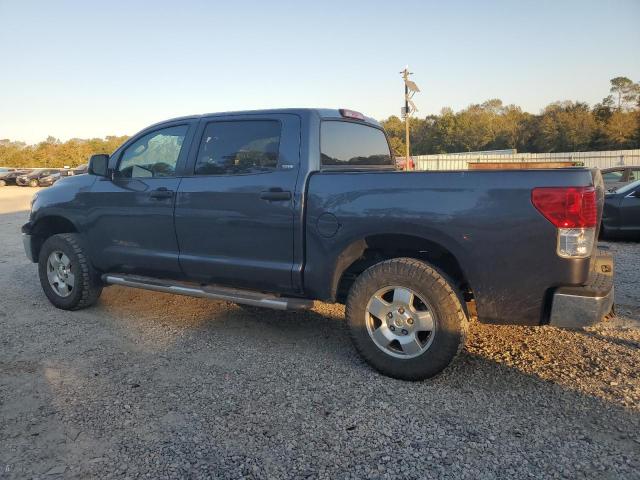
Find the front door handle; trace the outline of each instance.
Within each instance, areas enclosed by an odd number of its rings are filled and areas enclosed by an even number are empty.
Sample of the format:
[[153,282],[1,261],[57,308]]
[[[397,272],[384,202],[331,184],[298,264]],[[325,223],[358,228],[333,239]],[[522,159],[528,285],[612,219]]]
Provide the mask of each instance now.
[[151,191],[150,193],[150,197],[154,199],[163,199],[172,198],[174,194],[173,190],[169,190],[165,187],[161,187],[159,188]]
[[291,199],[291,191],[285,191],[280,188],[272,188],[265,191],[260,192],[260,198],[264,200],[271,201],[285,201]]

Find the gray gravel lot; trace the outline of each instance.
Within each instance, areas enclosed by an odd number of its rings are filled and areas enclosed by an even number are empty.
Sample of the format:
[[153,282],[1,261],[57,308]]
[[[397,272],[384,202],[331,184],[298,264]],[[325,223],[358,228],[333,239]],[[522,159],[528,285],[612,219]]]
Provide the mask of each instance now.
[[640,243],[609,243],[616,257],[618,318],[585,332],[568,332],[548,327],[472,326],[468,343],[459,360],[436,379],[410,384],[380,376],[359,360],[345,333],[342,306],[320,304],[308,314],[266,311],[251,314],[232,304],[112,287],[105,290],[96,308],[71,313],[53,309],[40,289],[35,266],[24,258],[19,232],[32,190],[5,186],[0,195],[0,478],[294,478],[640,478],[640,274]]

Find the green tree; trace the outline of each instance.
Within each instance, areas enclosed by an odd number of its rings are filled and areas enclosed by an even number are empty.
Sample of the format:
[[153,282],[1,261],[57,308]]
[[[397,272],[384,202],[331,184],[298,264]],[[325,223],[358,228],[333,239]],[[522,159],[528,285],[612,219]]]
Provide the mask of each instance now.
[[382,121],[381,124],[385,130],[389,139],[390,145],[394,155],[397,156],[401,156],[405,155],[405,129],[404,122],[396,116],[391,116],[386,120]]
[[616,77],[610,80],[611,86],[610,91],[613,96],[616,103],[618,112],[619,110],[637,107],[640,100],[640,84],[634,82],[630,79],[626,77]]
[[472,105],[455,115],[455,144],[460,151],[473,151],[485,149],[495,138],[496,129],[495,114],[493,107],[488,107],[484,105]]
[[605,134],[608,141],[607,148],[616,149],[625,149],[632,148],[637,145],[636,140],[636,136],[638,128],[638,114],[635,112],[629,112],[615,111],[612,115],[604,128]]
[[592,138],[597,129],[596,121],[587,104],[579,102],[564,101],[553,103],[546,107],[539,120],[536,134],[535,145],[537,151],[547,152],[584,151],[589,147]]

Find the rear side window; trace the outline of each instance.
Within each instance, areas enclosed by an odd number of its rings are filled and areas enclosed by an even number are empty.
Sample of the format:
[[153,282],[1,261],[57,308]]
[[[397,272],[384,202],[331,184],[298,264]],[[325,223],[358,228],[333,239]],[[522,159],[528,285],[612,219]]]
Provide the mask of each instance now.
[[382,130],[369,126],[352,122],[336,121],[324,121],[321,125],[321,165],[326,166],[349,166],[353,167],[366,166],[393,166],[394,164],[386,138]]
[[281,131],[281,125],[279,121],[269,120],[248,120],[246,121],[231,121],[211,122],[206,126],[199,149],[195,171],[195,175],[231,175],[266,172],[275,169],[277,165]]

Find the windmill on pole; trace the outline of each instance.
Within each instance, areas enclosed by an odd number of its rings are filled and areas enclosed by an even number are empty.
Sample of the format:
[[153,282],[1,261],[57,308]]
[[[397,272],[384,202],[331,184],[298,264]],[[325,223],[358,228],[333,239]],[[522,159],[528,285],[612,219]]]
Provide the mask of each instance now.
[[407,65],[404,70],[399,73],[402,75],[405,87],[404,97],[405,101],[404,107],[401,109],[402,115],[405,120],[406,151],[405,170],[413,170],[410,158],[410,116],[417,111],[417,108],[413,102],[412,99],[415,93],[420,92],[420,90],[416,83],[409,79],[409,76],[413,74],[409,69]]

